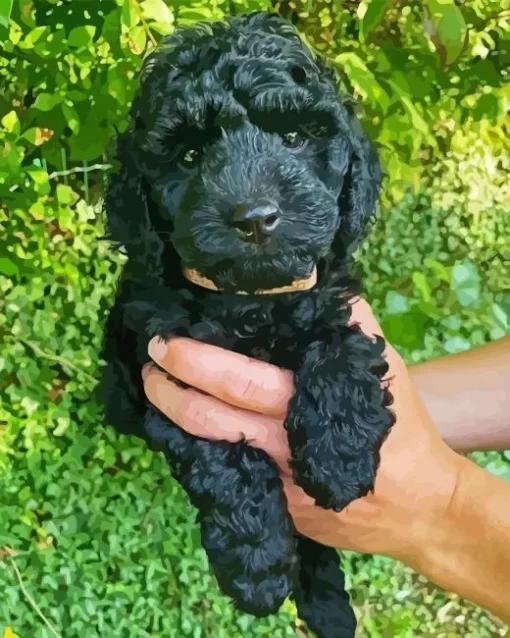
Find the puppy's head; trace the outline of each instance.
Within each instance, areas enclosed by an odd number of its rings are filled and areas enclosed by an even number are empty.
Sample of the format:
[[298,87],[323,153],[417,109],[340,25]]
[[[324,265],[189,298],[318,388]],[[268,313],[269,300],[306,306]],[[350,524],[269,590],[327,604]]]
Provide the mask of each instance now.
[[128,253],[141,259],[142,253],[198,270],[222,289],[250,290],[285,285],[307,274],[333,254],[346,258],[363,233],[366,221],[373,213],[381,178],[376,154],[338,91],[336,76],[303,42],[292,25],[275,14],[255,13],[175,31],[145,61],[141,75],[141,87],[132,107],[133,127],[118,139],[120,170],[112,175],[105,202],[111,238],[125,245]]

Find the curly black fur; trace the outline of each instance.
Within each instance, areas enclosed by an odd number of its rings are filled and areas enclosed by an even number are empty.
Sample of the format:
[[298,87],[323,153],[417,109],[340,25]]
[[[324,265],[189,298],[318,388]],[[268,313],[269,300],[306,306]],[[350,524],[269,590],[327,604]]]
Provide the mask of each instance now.
[[[381,445],[393,422],[390,394],[379,385],[387,370],[382,339],[370,340],[356,326],[348,327],[350,300],[359,287],[349,273],[353,254],[374,211],[380,183],[380,171],[376,153],[358,125],[348,98],[339,97],[337,74],[305,45],[292,25],[275,14],[254,13],[176,31],[144,62],[140,89],[132,107],[133,125],[117,139],[118,169],[112,174],[105,200],[110,240],[123,247],[129,258],[106,327],[104,354],[107,364],[102,386],[107,420],[121,432],[143,437],[153,449],[165,452],[172,471],[197,508],[203,543],[220,586],[242,610],[260,616],[275,612],[287,596],[293,595],[300,615],[321,638],[353,637],[355,625],[335,551],[298,535],[289,516],[279,474],[270,457],[245,443],[212,442],[187,435],[146,401],[140,373],[151,337],[189,336],[294,370],[296,390],[286,420],[296,481],[320,506],[338,511],[373,488]],[[239,205],[274,205],[281,215],[279,226],[265,244],[245,242],[232,221],[232,211]],[[315,264],[318,268],[318,283],[311,291],[259,296],[233,293],[282,286],[308,274]],[[218,285],[222,293],[209,291],[188,282],[181,273],[183,266],[195,268]]]

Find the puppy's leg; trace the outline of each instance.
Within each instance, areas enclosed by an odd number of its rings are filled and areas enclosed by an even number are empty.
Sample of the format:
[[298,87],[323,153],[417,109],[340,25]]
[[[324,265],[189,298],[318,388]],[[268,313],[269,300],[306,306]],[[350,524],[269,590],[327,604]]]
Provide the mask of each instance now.
[[314,632],[319,638],[354,638],[356,626],[356,619],[350,604],[348,595],[345,590],[343,573],[339,567],[339,557],[335,549],[321,545],[308,538],[299,535],[298,542],[298,551],[300,558],[299,580],[293,594],[299,617],[307,622],[308,628]]
[[367,494],[373,487],[380,456],[380,448],[395,420],[393,412],[388,407],[393,402],[389,390],[381,388],[381,380],[388,371],[388,366],[383,356],[384,340],[380,337],[373,341],[356,329],[342,326],[333,330],[321,331],[321,338],[312,343],[305,352],[295,378],[296,393],[290,404],[286,423],[293,459],[291,465],[294,471],[296,481],[321,507],[340,511],[352,501]]
[[235,444],[222,441],[211,441],[190,436],[153,408],[148,408],[143,427],[153,447],[164,451],[174,476],[187,492],[193,504],[199,510],[197,519],[201,525],[202,541],[221,589],[234,599],[238,608],[255,616],[263,616],[276,612],[291,591],[297,577],[298,562],[293,524],[287,512],[286,501],[277,468],[265,453],[242,442]]

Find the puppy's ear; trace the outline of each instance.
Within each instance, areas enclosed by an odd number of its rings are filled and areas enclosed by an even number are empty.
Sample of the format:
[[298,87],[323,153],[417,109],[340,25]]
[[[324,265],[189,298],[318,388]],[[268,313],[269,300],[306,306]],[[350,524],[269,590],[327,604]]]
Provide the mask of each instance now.
[[351,253],[359,244],[366,232],[369,222],[375,218],[375,212],[382,179],[381,168],[376,149],[363,132],[359,123],[353,114],[350,119],[352,134],[350,141],[353,149],[343,187],[338,201],[339,209],[339,226],[333,248],[336,253]]
[[135,265],[136,270],[146,276],[158,278],[162,273],[162,254],[165,246],[153,227],[149,213],[149,200],[143,178],[135,162],[131,150],[133,133],[129,131],[117,137],[114,158],[114,167],[108,178],[103,208],[107,224],[107,231],[105,239],[123,250],[129,258],[130,265]]
[[333,247],[335,254],[350,254],[358,246],[364,235],[370,220],[374,218],[376,205],[379,194],[382,178],[380,164],[375,146],[371,143],[362,129],[357,117],[358,103],[348,92],[349,82],[342,70],[319,52],[315,57],[315,62],[319,70],[320,79],[334,88],[341,101],[340,110],[338,114],[342,130],[347,134],[352,151],[347,172],[338,202],[339,208],[339,226]]

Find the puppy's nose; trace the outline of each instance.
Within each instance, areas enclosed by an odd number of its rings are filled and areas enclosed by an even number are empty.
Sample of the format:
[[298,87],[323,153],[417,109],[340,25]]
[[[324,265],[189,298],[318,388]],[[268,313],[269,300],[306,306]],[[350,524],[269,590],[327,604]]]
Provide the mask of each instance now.
[[232,218],[232,223],[238,230],[243,240],[257,243],[261,243],[272,234],[278,225],[280,220],[280,213],[278,208],[274,205],[268,205],[256,206],[240,205],[234,208]]

